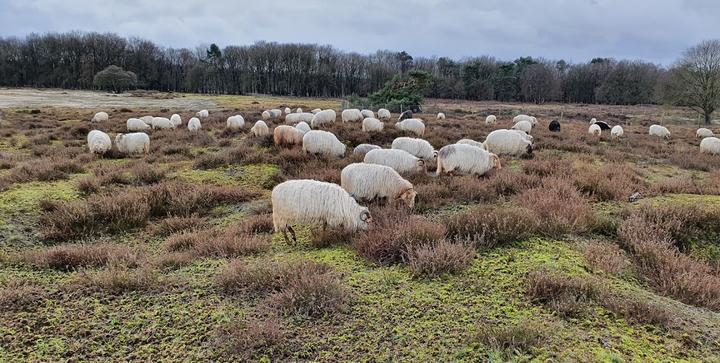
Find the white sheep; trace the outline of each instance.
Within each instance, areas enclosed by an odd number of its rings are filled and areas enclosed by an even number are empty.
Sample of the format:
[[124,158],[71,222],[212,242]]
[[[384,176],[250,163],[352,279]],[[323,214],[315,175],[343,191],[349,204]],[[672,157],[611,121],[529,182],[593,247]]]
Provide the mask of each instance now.
[[423,139],[406,137],[399,137],[393,140],[391,148],[403,150],[423,160],[430,160],[437,156],[437,152],[431,144],[427,141]]
[[115,141],[116,146],[119,152],[130,155],[136,155],[143,154],[147,155],[149,151],[149,144],[150,140],[148,135],[146,133],[138,132],[137,133],[119,134],[116,136]]
[[182,120],[180,115],[178,114],[173,114],[170,118],[170,120],[176,127],[182,125]]
[[130,131],[142,131],[152,128],[142,120],[137,118],[129,118],[126,123],[127,130]]
[[303,113],[303,109],[299,107],[298,107],[295,112],[298,113]]
[[300,122],[304,122],[309,123],[311,122],[315,115],[311,113],[294,113],[286,115],[285,119],[285,123],[288,124],[295,124]]
[[700,147],[701,153],[707,153],[716,155],[720,155],[720,139],[716,137],[707,137],[701,140]]
[[207,110],[201,110],[196,113],[196,117],[199,117],[197,118],[201,119],[209,117],[209,111]]
[[414,206],[416,193],[412,184],[401,176],[392,168],[384,165],[363,163],[354,163],[345,167],[341,172],[341,186],[354,198],[359,201],[371,201],[377,199],[385,199],[390,202],[399,201],[403,201],[411,210]]
[[305,122],[300,122],[294,127],[296,128],[304,133],[305,133],[311,130],[311,127]]
[[497,123],[497,119],[495,115],[488,115],[485,120],[485,124],[488,125],[493,125]]
[[512,128],[514,130],[520,130],[525,132],[526,133],[530,133],[532,130],[533,124],[529,121],[525,120],[521,120],[514,124]]
[[149,126],[152,126],[152,121],[154,118],[154,116],[152,116],[146,115],[148,116],[144,116],[140,117],[141,120]]
[[363,161],[366,163],[384,165],[392,168],[400,174],[411,174],[423,172],[425,171],[425,162],[409,153],[403,150],[397,149],[373,149],[366,153]]
[[314,108],[316,109],[311,110],[311,113],[316,114],[322,111],[322,109],[318,108]]
[[707,128],[699,128],[696,132],[696,137],[698,138],[713,137],[714,135],[713,131]]
[[505,155],[520,156],[524,154],[532,154],[532,141],[523,132],[514,130],[500,129],[499,130],[495,130],[488,134],[484,143],[486,150],[497,155]]
[[618,138],[623,137],[624,133],[624,132],[623,128],[619,125],[615,125],[611,130],[611,138]]
[[389,110],[382,108],[380,109],[379,109],[377,113],[378,117],[376,118],[383,120],[388,120],[391,118],[391,114]]
[[593,117],[592,119],[591,117],[590,124],[593,124],[597,122],[597,119]]
[[602,131],[600,126],[594,123],[589,126],[588,131],[589,134],[594,135],[599,137],[600,136]]
[[654,124],[649,127],[649,135],[660,137],[667,139],[669,139],[671,135],[669,131],[666,127],[660,125]]
[[270,134],[268,126],[264,121],[260,120],[258,120],[250,130],[255,137],[264,137],[269,135]]
[[154,117],[152,123],[152,128],[155,129],[175,129],[175,124],[172,123],[168,118],[160,117]]
[[361,114],[363,117],[364,118],[375,118],[375,115],[373,111],[368,109],[363,109],[362,111],[361,109]]
[[354,154],[363,155],[370,151],[371,150],[377,149],[381,149],[381,147],[376,145],[370,144],[360,144],[354,148],[353,153]]
[[99,130],[93,130],[88,133],[87,138],[88,147],[90,152],[94,154],[103,154],[110,150],[112,146],[111,140],[108,134]]
[[438,153],[437,174],[458,172],[464,174],[471,174],[482,175],[494,168],[501,169],[500,159],[497,155],[475,146],[464,144],[454,144],[452,145],[447,145],[441,148]]
[[273,131],[273,137],[275,145],[279,146],[284,145],[298,145],[302,144],[303,140],[304,132],[294,127],[287,125],[278,125]]
[[310,122],[310,124],[313,128],[317,127],[322,124],[331,123],[335,122],[336,118],[336,112],[331,109],[327,109],[319,112],[314,115]]
[[269,110],[266,110],[261,113],[262,120],[269,120],[273,118],[272,116],[273,116]]
[[292,112],[292,110],[288,107],[287,106],[284,110],[284,112],[287,116],[287,114],[291,114]]
[[200,120],[196,117],[192,117],[188,122],[187,127],[190,132],[196,132],[200,130],[202,126]]
[[359,122],[363,120],[363,116],[360,110],[358,109],[347,109],[342,111],[341,116],[342,122]]
[[525,139],[531,142],[533,142],[533,136],[529,134],[524,131],[520,130],[511,130],[513,129],[509,130],[515,132],[520,135]]
[[471,145],[477,147],[478,147],[484,150],[486,149],[484,144],[481,142],[476,141],[471,139],[462,139],[458,141],[457,140],[456,144],[462,144]]
[[360,206],[350,194],[338,185],[314,180],[301,179],[286,181],[274,187],[271,194],[273,217],[273,224],[275,232],[283,232],[283,236],[288,243],[287,231],[291,233],[293,240],[297,241],[296,236],[291,224],[320,224],[324,227],[337,228],[342,228],[346,231],[353,232],[360,230],[365,230],[372,221],[368,208]]
[[98,112],[92,117],[91,122],[103,122],[108,121],[109,117],[109,115],[105,112]]
[[226,128],[232,130],[238,130],[243,128],[245,124],[245,122],[243,116],[239,115],[234,115],[229,117],[228,117],[226,121]]
[[438,120],[442,120],[446,119],[446,117],[444,113],[440,112],[441,113],[438,113],[436,117]]
[[279,109],[269,109],[262,112],[262,118],[265,120],[275,120],[281,117],[283,112]]
[[520,121],[526,121],[530,122],[533,126],[537,125],[538,121],[535,117],[523,114],[519,115],[518,115],[513,118],[513,123],[516,124]]
[[370,117],[368,117],[363,120],[362,125],[362,131],[365,132],[382,131],[384,127],[384,125],[381,121],[376,118]]
[[407,131],[414,133],[419,136],[424,136],[425,129],[425,125],[421,119],[410,118],[397,122],[395,125],[396,128],[400,130]]
[[347,147],[341,142],[337,138],[333,133],[321,130],[312,130],[304,134],[302,142],[303,144],[303,150],[308,153],[330,155],[338,157],[344,156]]

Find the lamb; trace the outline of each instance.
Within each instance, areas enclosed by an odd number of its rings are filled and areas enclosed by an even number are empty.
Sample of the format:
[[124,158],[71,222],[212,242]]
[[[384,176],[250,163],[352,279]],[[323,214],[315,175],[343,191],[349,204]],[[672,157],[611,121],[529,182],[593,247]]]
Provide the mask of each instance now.
[[150,140],[148,135],[144,133],[140,132],[135,132],[137,133],[118,134],[115,139],[115,143],[119,152],[130,155],[136,155],[143,154],[147,155],[149,151],[149,144]]
[[273,112],[271,111],[273,110],[266,110],[262,112],[261,116],[263,120],[277,119],[275,118],[277,118]]
[[195,117],[192,117],[188,122],[188,123],[187,127],[190,132],[196,132],[200,130],[202,126],[201,127],[201,123],[199,119]]
[[480,142],[475,141],[471,139],[462,139],[458,141],[457,140],[456,144],[463,144],[475,146],[480,148],[484,150],[486,149],[484,144]]
[[170,118],[170,120],[176,127],[181,125],[182,124],[182,120],[179,114],[173,114]]
[[292,110],[288,107],[287,106],[284,110],[284,112],[287,116],[287,114],[291,114],[292,112]]
[[333,133],[321,130],[312,130],[304,134],[302,142],[303,144],[303,150],[308,153],[330,155],[340,157],[344,156],[346,150],[346,146],[338,140],[336,136]]
[[361,109],[361,114],[363,117],[364,118],[375,118],[375,115],[373,111],[372,110],[364,109],[362,111]]
[[353,154],[364,155],[370,151],[370,150],[381,149],[381,147],[376,145],[370,144],[360,144],[354,148],[353,153]]
[[485,124],[488,125],[493,125],[497,123],[497,119],[495,115],[488,115],[485,120]]
[[143,131],[151,128],[152,127],[147,124],[143,121],[143,120],[135,118],[129,118],[126,123],[127,130],[130,131]]
[[314,115],[309,124],[314,128],[326,123],[331,123],[335,122],[336,118],[336,112],[331,109],[327,109],[319,112]]
[[560,132],[561,130],[561,124],[556,120],[552,120],[549,125],[548,127],[549,131],[554,132]]
[[295,112],[298,113],[303,113],[303,109],[299,107],[298,107]]
[[262,137],[269,136],[269,129],[267,125],[264,121],[260,120],[258,120],[250,130],[255,137]]
[[245,123],[244,120],[243,116],[239,115],[235,115],[227,118],[226,123],[226,127],[231,130],[238,130],[243,128]]
[[424,136],[425,129],[425,125],[421,119],[409,118],[411,119],[405,119],[395,124],[395,127],[400,130],[407,131],[414,133],[419,136]]
[[709,129],[705,128],[699,128],[696,132],[696,137],[698,138],[713,137],[714,135],[713,131]]
[[522,120],[518,122],[513,125],[512,129],[515,130],[520,130],[529,133],[531,132],[533,125],[530,121]]
[[413,118],[413,114],[411,110],[406,110],[400,114],[398,118],[398,122],[408,119],[409,119]]
[[378,110],[377,115],[378,116],[377,118],[381,120],[388,120],[391,118],[391,114],[389,110],[382,108]]
[[522,132],[513,130],[499,129],[500,130],[495,130],[488,134],[484,143],[486,150],[497,155],[505,155],[520,156],[524,154],[532,155],[532,141],[527,137],[528,135],[524,136]]
[[152,123],[152,129],[175,129],[175,124],[172,123],[168,118],[160,117],[154,117]]
[[701,140],[700,147],[701,153],[707,153],[715,155],[720,155],[720,139],[716,137],[707,137]]
[[363,120],[363,116],[360,110],[356,109],[347,109],[342,111],[341,116],[342,122],[358,122]]
[[368,117],[363,120],[362,125],[362,132],[382,131],[384,127],[384,124],[379,120],[375,118],[371,117]]
[[196,113],[196,118],[197,116],[200,120],[201,119],[209,117],[209,113],[208,110],[201,110]]
[[286,115],[285,120],[286,124],[295,124],[300,122],[304,122],[308,123],[311,122],[315,115],[311,113],[294,113]]
[[671,135],[669,131],[666,127],[660,125],[654,124],[649,127],[649,134],[653,136],[656,136],[661,137],[669,140]]
[[341,187],[347,191],[352,197],[359,201],[371,201],[377,199],[385,199],[391,202],[398,201],[403,201],[411,210],[414,206],[416,193],[412,184],[401,176],[392,168],[384,165],[361,163],[353,163],[343,168],[341,175]]
[[601,129],[599,125],[595,124],[591,124],[588,129],[588,133],[599,137],[600,135],[601,137]]
[[152,116],[144,116],[140,117],[140,119],[149,126],[152,126],[152,120],[155,118]]
[[302,144],[303,140],[304,132],[294,127],[287,125],[278,125],[273,131],[273,138],[275,145],[279,146],[284,145],[297,145]]
[[615,125],[611,130],[611,138],[613,138],[613,139],[622,137],[624,135],[624,131],[622,127],[619,125]]
[[311,127],[305,122],[301,122],[294,126],[299,130],[300,130],[304,133],[305,133],[311,130]]
[[311,113],[316,114],[322,111],[322,109],[318,108],[314,108],[316,109],[311,110]]
[[513,118],[513,123],[516,124],[520,121],[527,121],[531,123],[534,127],[538,122],[537,119],[535,117],[523,114],[519,115],[518,115]]
[[444,173],[452,173],[456,171],[460,173],[482,175],[494,168],[501,169],[500,159],[497,155],[480,148],[470,145],[462,144],[445,145],[438,153],[437,175]]
[[273,224],[275,232],[282,232],[286,242],[288,242],[287,231],[291,233],[293,241],[297,241],[295,232],[292,227],[292,223],[311,224],[321,224],[325,227],[342,228],[348,232],[353,232],[367,229],[372,220],[371,215],[368,208],[360,206],[346,191],[336,184],[329,183],[312,180],[302,179],[286,181],[274,187],[271,194],[273,217]]
[[88,147],[90,152],[94,154],[103,154],[110,150],[112,146],[111,140],[108,134],[99,130],[93,130],[88,133],[87,138]]
[[436,118],[439,120],[444,120],[446,117],[444,113],[441,112],[437,114]]
[[103,122],[108,121],[109,117],[109,115],[105,112],[98,112],[92,117],[91,122]]
[[403,150],[415,156],[422,160],[431,160],[437,156],[437,152],[431,144],[427,141],[422,139],[416,138],[403,137],[399,137],[393,140],[391,148]]
[[425,162],[414,156],[406,151],[398,149],[375,149],[367,152],[365,155],[363,162],[371,164],[375,164],[384,165],[392,168],[400,174],[411,174],[423,172],[425,171]]

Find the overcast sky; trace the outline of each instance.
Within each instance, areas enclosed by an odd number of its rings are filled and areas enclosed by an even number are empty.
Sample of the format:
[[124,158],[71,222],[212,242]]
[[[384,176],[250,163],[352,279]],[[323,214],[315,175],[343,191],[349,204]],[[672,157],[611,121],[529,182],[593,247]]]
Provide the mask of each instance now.
[[413,55],[462,57],[488,55],[507,60],[527,55],[572,61],[585,61],[597,56],[646,60],[667,65],[674,61],[685,48],[705,39],[720,38],[720,1],[713,0],[386,0],[41,0],[0,0],[0,36],[23,36],[29,33],[62,32],[75,30],[119,33],[124,36],[137,36],[151,40],[163,46],[190,47],[214,42],[222,46],[250,44],[258,40],[328,44],[343,50],[370,53],[378,49],[405,50]]

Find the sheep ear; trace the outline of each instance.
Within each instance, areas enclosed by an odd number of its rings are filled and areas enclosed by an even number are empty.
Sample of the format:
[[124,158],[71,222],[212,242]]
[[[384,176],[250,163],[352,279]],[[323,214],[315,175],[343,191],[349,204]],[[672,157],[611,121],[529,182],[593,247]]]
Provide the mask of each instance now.
[[361,213],[361,220],[364,221],[368,221],[366,220],[370,219],[370,212],[366,210]]
[[436,150],[433,151],[433,156],[436,157],[437,157],[438,153],[438,151]]
[[421,167],[424,166],[424,160],[418,160],[417,165]]

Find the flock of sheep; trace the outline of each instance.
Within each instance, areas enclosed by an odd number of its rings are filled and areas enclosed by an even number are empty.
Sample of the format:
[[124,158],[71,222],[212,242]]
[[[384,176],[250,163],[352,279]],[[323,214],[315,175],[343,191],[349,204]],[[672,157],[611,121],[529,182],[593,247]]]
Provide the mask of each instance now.
[[[425,139],[412,137],[397,137],[388,150],[371,144],[359,144],[352,152],[364,156],[363,162],[349,164],[341,171],[341,185],[313,180],[290,180],[277,185],[272,192],[273,225],[276,232],[281,232],[288,242],[287,231],[296,239],[292,224],[320,224],[325,227],[340,228],[353,232],[366,229],[372,219],[368,209],[357,203],[381,199],[391,202],[400,201],[412,209],[416,196],[415,188],[403,175],[426,172],[428,162],[437,162],[436,175],[452,173],[482,175],[493,169],[501,169],[499,155],[522,156],[533,152],[533,137],[529,134],[538,123],[534,116],[517,115],[510,129],[498,129],[489,133],[484,142],[464,139],[436,150]],[[265,121],[277,121],[284,115],[286,125],[279,125],[272,130],[274,145],[300,145],[306,153],[343,157],[346,153],[346,146],[331,132],[314,129],[321,125],[336,122],[337,111],[316,109],[306,112],[299,108],[293,112],[290,108],[265,110],[250,130],[254,137],[270,137],[270,129]],[[173,129],[183,124],[178,113],[169,118],[147,116],[127,119],[128,134],[118,134],[115,138],[116,150],[129,155],[148,154],[150,138],[144,131],[150,129]],[[376,116],[372,110],[346,109],[341,112],[342,123],[359,122],[364,133],[382,132],[385,121],[392,117],[388,109],[379,109]],[[406,111],[399,116],[394,127],[421,137],[425,134],[425,122]],[[94,153],[103,154],[112,148],[110,136],[100,130],[91,130],[87,138],[89,150]],[[702,152],[720,154],[720,141],[710,129],[702,128],[697,131],[697,137],[703,137],[700,146]],[[609,123],[592,118],[588,131],[591,135],[601,136],[602,130],[610,130],[612,138],[623,137],[623,128],[618,125],[611,128]],[[209,116],[208,110],[200,110],[186,125],[191,133],[201,129],[201,120]],[[241,114],[227,117],[226,125],[227,129],[242,129],[246,122]],[[659,125],[651,125],[649,135],[670,138],[669,129]],[[108,113],[100,112],[93,117],[92,122],[108,121]],[[554,119],[549,125],[549,131],[560,132],[560,123]],[[497,116],[488,115],[485,124],[497,124]],[[445,119],[445,113],[439,113],[436,119]]]

